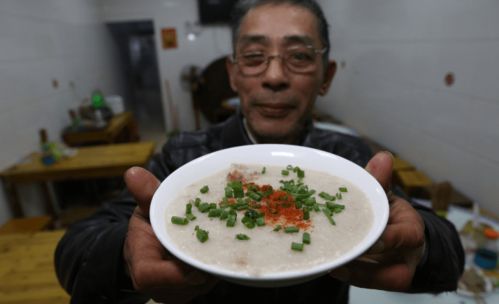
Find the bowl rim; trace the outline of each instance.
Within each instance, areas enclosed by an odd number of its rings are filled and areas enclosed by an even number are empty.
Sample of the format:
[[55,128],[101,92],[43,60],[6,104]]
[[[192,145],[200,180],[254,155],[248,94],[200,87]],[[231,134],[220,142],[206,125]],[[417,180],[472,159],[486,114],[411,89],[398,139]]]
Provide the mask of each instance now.
[[[155,235],[166,250],[182,261],[203,271],[222,277],[242,281],[289,281],[309,276],[317,277],[318,274],[326,273],[356,258],[369,249],[382,234],[388,221],[389,205],[385,192],[379,182],[363,168],[347,159],[332,153],[308,147],[282,144],[254,144],[222,149],[202,156],[188,162],[170,174],[161,184],[152,198],[149,217]],[[329,262],[323,262],[305,269],[283,271],[258,275],[252,275],[248,273],[225,269],[202,262],[184,253],[168,238],[165,227],[164,209],[168,202],[159,198],[172,181],[185,175],[187,171],[205,163],[224,160],[229,167],[231,163],[245,163],[238,161],[227,161],[227,157],[236,153],[246,153],[251,152],[251,157],[257,157],[258,152],[273,157],[297,157],[296,154],[314,154],[322,158],[327,158],[354,171],[354,175],[359,176],[372,185],[368,195],[365,190],[352,181],[347,179],[359,188],[369,199],[371,205],[373,205],[372,199],[373,193],[379,201],[375,203],[377,208],[373,208],[373,224],[364,239],[347,252]],[[191,180],[190,185],[203,177],[215,174],[217,170]],[[269,160],[265,165],[276,165]],[[343,175],[336,175],[343,179]],[[164,204],[162,210],[160,204]],[[220,167],[219,171],[225,169]]]

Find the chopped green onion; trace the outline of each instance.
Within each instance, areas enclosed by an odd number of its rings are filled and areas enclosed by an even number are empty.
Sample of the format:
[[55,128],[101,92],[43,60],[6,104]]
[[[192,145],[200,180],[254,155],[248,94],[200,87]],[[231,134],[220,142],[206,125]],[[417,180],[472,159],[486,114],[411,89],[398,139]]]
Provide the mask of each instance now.
[[241,240],[248,240],[251,238],[245,234],[237,234],[236,237],[236,239]]
[[310,214],[308,210],[304,210],[304,212],[303,219],[305,220],[309,220],[310,218]]
[[237,204],[233,207],[237,210],[240,211],[240,210],[244,210],[248,209],[248,205],[247,203],[243,203],[241,204]]
[[189,223],[187,222],[189,222],[187,218],[185,218],[177,216],[173,216],[171,217],[171,221],[173,224],[180,225],[185,225]]
[[332,216],[332,212],[328,209],[326,208],[322,208],[322,211],[332,225],[336,225],[336,224]]
[[336,195],[336,197],[339,201],[340,200],[342,199],[342,195],[339,191]]
[[300,243],[292,242],[291,247],[292,250],[297,251],[303,251],[303,247],[304,247],[303,243]]
[[333,201],[335,200],[335,196],[333,196],[325,192],[320,192],[319,195],[319,197],[323,198],[324,200]]
[[189,203],[186,205],[186,209],[185,213],[188,214],[192,213],[192,205],[193,204]]
[[201,194],[202,192],[203,194],[208,192],[209,191],[209,187],[206,185],[204,186],[200,189]]
[[326,202],[326,206],[330,211],[334,213],[338,213],[342,212],[345,208],[345,206],[340,204],[336,204],[332,202]]
[[227,227],[234,227],[236,223],[237,216],[234,214],[230,214],[228,217],[226,224]]
[[231,189],[234,197],[239,198],[240,198],[244,197],[244,193],[241,181],[234,181],[227,184],[227,187]]
[[340,187],[339,190],[341,192],[348,192],[348,189],[345,187]]
[[299,228],[295,226],[287,226],[289,227],[285,227],[284,230],[285,233],[295,233],[299,232]]
[[263,226],[265,225],[265,221],[263,217],[258,217],[256,220],[256,225],[259,226]]
[[190,213],[186,215],[186,218],[190,221],[192,221],[196,219],[196,215],[195,217],[192,213]]
[[227,219],[229,215],[229,212],[225,210],[223,210],[220,215],[220,219],[223,220]]
[[195,228],[196,234],[197,239],[202,243],[206,242],[208,240],[209,236],[209,232],[200,228],[198,227],[200,226],[196,226]]
[[252,220],[248,220],[242,223],[249,229],[253,229],[255,226],[255,222]]
[[202,213],[208,212],[210,208],[210,204],[205,202],[200,204],[199,203],[198,210]]
[[287,165],[286,169],[289,170],[293,170],[294,167],[291,165]]
[[230,187],[225,187],[225,197],[228,198],[234,197],[234,193],[232,188]]
[[242,187],[240,188],[233,188],[234,197],[239,198],[245,197],[244,196],[244,192],[242,188]]
[[245,216],[252,219],[255,219],[261,216],[260,213],[252,209],[249,210],[245,212]]
[[222,210],[220,209],[210,209],[208,213],[208,217],[220,217],[221,213],[222,215]]
[[281,170],[281,174],[284,176],[288,176],[289,175],[289,171],[287,170]]
[[262,198],[262,197],[259,193],[252,191],[248,191],[246,194],[247,196],[256,201],[260,201]]
[[309,206],[313,206],[316,202],[316,201],[315,197],[310,197],[304,200],[305,205]]
[[201,203],[201,199],[197,197],[194,202],[194,206],[199,207],[199,206]]
[[302,239],[304,244],[310,244],[311,242],[311,237],[309,233],[305,232],[304,234],[303,232],[303,237]]
[[266,167],[263,167],[261,173],[261,174],[265,174],[266,172]]

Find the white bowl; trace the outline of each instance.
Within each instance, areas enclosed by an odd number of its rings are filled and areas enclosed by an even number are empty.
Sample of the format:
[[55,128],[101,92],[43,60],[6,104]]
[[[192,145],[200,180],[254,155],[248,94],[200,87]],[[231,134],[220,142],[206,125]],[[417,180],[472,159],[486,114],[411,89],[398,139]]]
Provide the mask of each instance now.
[[[151,224],[156,235],[165,248],[175,256],[184,262],[204,271],[229,281],[245,285],[264,287],[286,286],[310,280],[323,275],[332,270],[356,258],[372,246],[382,233],[388,220],[389,208],[387,197],[382,187],[370,174],[361,167],[352,162],[334,154],[311,148],[289,145],[263,144],[243,146],[221,150],[198,158],[186,164],[175,171],[164,180],[154,195],[150,209],[150,216]],[[181,190],[199,180],[228,168],[233,163],[262,164],[262,166],[285,166],[292,164],[304,169],[326,172],[344,179],[361,189],[371,205],[373,214],[373,222],[372,227],[364,238],[351,249],[339,257],[307,269],[266,274],[257,276],[246,273],[238,272],[207,264],[192,257],[183,252],[170,238],[167,233],[166,212],[166,206],[176,198]]]

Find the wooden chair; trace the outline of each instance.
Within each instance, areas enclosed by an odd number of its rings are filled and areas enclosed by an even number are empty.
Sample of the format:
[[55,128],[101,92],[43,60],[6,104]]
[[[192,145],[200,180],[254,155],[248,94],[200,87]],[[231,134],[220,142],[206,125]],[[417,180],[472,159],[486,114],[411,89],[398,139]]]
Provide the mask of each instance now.
[[202,72],[195,84],[191,85],[191,90],[196,118],[196,128],[200,129],[199,113],[202,113],[207,120],[211,123],[221,122],[233,114],[235,109],[224,106],[224,102],[229,99],[237,96],[237,93],[233,91],[230,85],[228,73],[226,69],[226,64],[227,56],[223,56],[210,63]]

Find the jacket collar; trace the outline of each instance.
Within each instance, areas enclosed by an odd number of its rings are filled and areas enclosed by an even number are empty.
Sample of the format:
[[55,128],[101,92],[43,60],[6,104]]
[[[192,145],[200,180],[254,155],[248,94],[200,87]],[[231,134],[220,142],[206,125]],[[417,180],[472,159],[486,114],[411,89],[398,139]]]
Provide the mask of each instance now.
[[252,142],[248,136],[245,129],[243,122],[243,118],[242,114],[239,109],[238,109],[235,115],[233,115],[229,118],[222,124],[222,128],[221,137],[223,147],[232,147],[252,144]]
[[[222,125],[222,134],[221,132],[222,146],[225,147],[232,147],[244,145],[248,145],[253,144],[247,133],[243,120],[244,118],[239,108],[236,113],[225,121]],[[313,123],[311,118],[307,122],[303,132],[297,145],[305,145],[309,141],[309,137],[311,132],[313,128]]]

